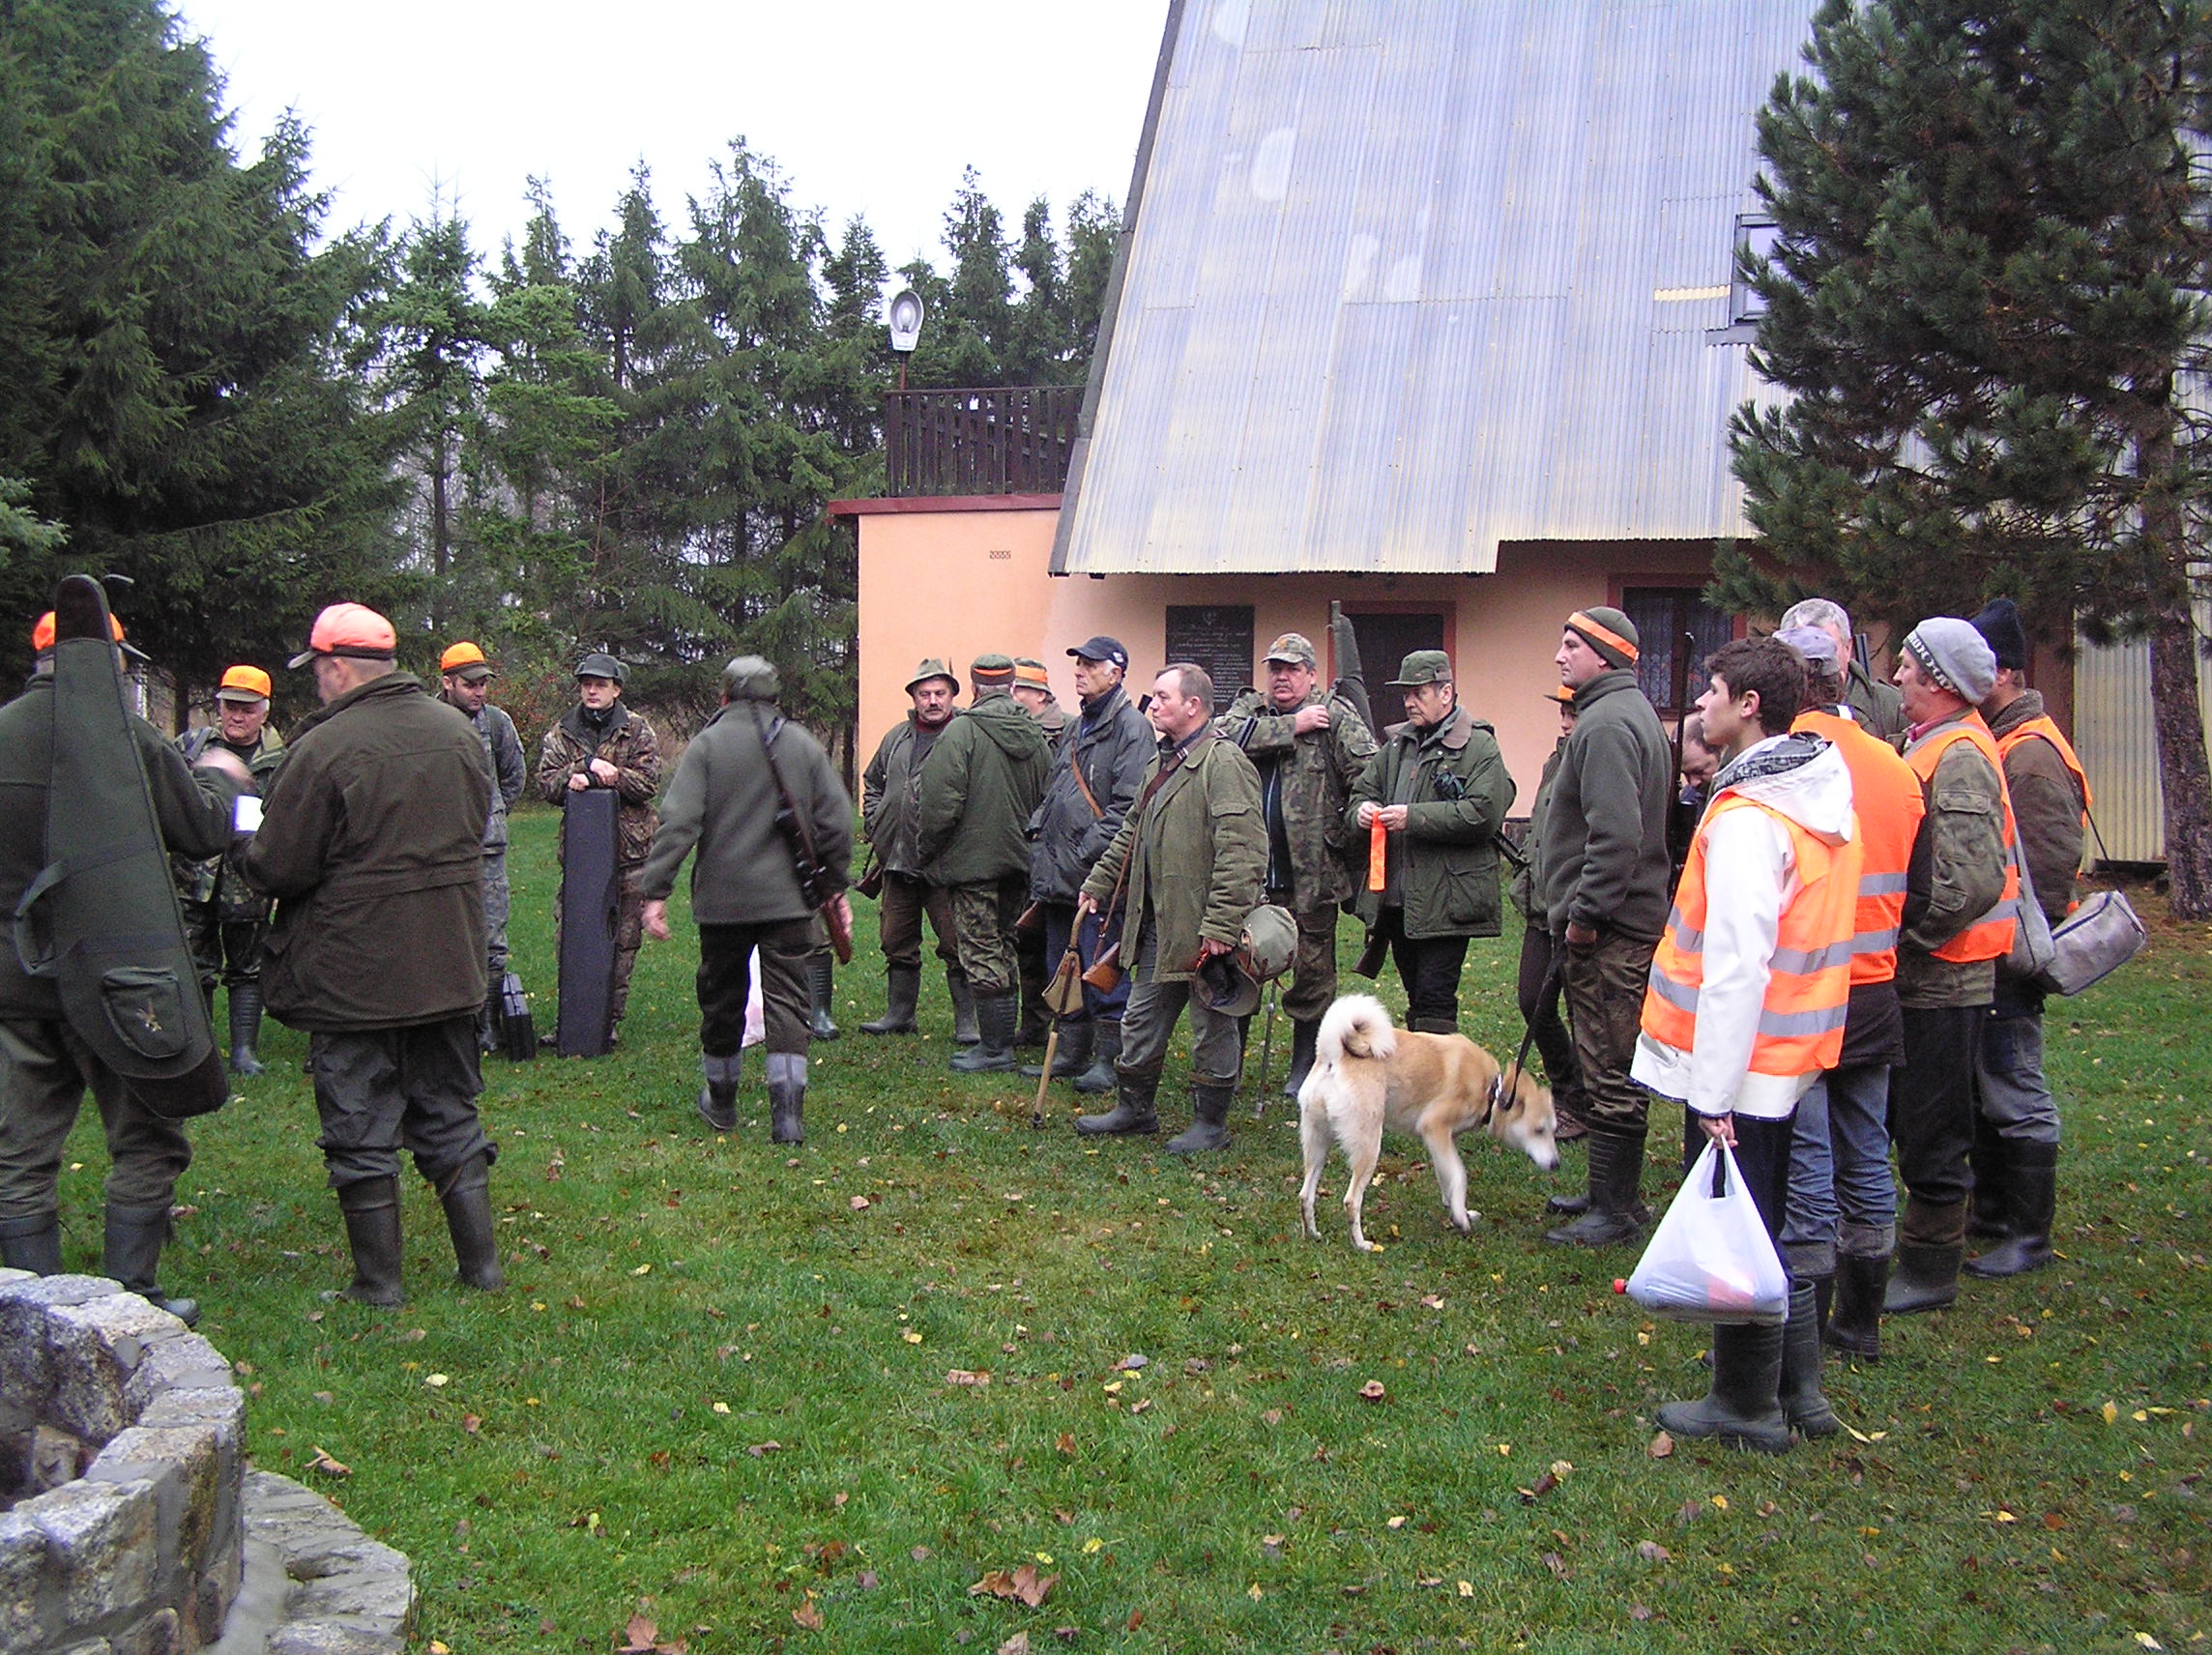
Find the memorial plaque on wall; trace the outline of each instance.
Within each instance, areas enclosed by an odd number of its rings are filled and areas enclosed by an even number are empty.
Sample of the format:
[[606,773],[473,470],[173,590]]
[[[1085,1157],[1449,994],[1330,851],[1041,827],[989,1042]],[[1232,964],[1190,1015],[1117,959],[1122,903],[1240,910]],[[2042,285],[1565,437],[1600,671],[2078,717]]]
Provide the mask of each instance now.
[[1240,691],[1254,684],[1254,608],[1250,605],[1170,606],[1166,610],[1164,664],[1188,661],[1204,668],[1213,680],[1215,711],[1224,711]]

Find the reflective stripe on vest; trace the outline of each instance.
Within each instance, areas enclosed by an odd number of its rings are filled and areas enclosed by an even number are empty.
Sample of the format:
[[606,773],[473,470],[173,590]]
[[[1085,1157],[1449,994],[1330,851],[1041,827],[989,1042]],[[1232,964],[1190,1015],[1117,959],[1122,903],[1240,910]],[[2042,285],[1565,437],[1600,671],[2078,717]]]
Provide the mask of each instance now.
[[1829,711],[1810,711],[1797,717],[1792,730],[1820,735],[1834,742],[1850,771],[1863,865],[1858,887],[1850,980],[1854,986],[1893,980],[1911,853],[1926,808],[1918,779],[1894,749],[1855,722]]
[[1832,847],[1786,816],[1732,792],[1710,805],[1695,838],[1664,935],[1655,950],[1642,1018],[1642,1029],[1656,1040],[1682,1051],[1694,1051],[1698,1008],[1703,979],[1706,910],[1705,858],[1710,826],[1731,809],[1761,809],[1787,829],[1799,888],[1781,915],[1749,1066],[1754,1073],[1793,1076],[1824,1071],[1839,1061],[1848,1006],[1862,854],[1856,841]]
[[1994,740],[1978,712],[1969,711],[1964,717],[1934,732],[1912,745],[1903,756],[1926,788],[1931,785],[1942,755],[1960,740],[1970,742],[1997,773],[2002,808],[2002,831],[2005,865],[2001,896],[1993,907],[1934,952],[1934,957],[1951,963],[1967,963],[2003,958],[2011,949],[2017,921],[2019,887],[2017,836],[2009,794],[2003,787],[2002,761]]

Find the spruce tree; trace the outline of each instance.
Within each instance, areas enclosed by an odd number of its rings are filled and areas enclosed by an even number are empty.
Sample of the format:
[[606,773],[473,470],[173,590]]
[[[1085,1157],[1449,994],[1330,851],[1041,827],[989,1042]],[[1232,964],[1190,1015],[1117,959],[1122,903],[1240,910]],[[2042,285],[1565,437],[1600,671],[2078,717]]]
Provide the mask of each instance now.
[[1782,76],[1759,121],[1762,196],[1780,234],[1771,261],[1746,267],[1764,302],[1752,365],[1788,399],[1747,404],[1732,421],[1733,463],[1762,542],[1758,557],[1724,548],[1714,595],[1732,607],[1772,611],[1795,595],[1819,591],[1901,630],[1929,614],[1970,614],[1990,595],[2012,595],[2043,638],[2148,639],[2174,912],[2212,918],[2212,784],[2197,693],[2197,639],[2190,605],[2202,592],[2189,531],[2212,494],[2212,454],[2185,405],[2183,387],[2204,367],[2207,195],[2191,163],[2202,141],[2212,32],[2198,0],[1828,0],[1816,17],[1805,74]]

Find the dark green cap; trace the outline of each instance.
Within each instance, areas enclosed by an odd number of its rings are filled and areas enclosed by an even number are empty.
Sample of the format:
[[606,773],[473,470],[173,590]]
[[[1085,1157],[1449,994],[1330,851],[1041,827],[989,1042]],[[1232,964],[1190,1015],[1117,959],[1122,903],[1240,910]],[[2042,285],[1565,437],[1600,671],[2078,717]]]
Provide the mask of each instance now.
[[992,653],[979,655],[974,659],[971,669],[971,680],[979,686],[999,688],[1009,687],[1014,680],[1015,666],[1012,657],[1003,653]]
[[1453,678],[1450,662],[1445,653],[1440,650],[1414,651],[1404,657],[1399,677],[1384,686],[1393,689],[1412,689],[1440,682],[1450,682]]

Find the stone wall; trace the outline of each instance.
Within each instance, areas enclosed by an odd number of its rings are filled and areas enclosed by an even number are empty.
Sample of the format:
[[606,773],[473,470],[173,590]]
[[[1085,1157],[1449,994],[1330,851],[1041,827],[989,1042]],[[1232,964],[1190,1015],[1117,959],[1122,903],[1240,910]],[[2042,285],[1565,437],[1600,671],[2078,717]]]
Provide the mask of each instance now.
[[221,1354],[172,1317],[104,1279],[73,1275],[40,1277],[0,1269],[0,1652],[10,1655],[67,1650],[73,1655],[163,1655],[195,1649],[218,1637],[240,1580],[244,1553],[244,1400]]

